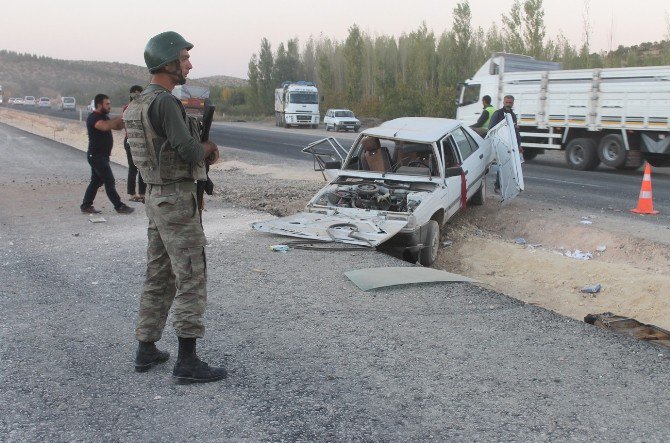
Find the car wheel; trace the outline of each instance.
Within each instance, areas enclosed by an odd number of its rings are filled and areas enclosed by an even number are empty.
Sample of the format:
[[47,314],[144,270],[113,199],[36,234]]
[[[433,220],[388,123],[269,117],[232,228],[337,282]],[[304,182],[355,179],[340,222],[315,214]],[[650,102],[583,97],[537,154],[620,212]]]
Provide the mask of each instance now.
[[325,124],[325,129],[328,133],[330,130],[330,128],[328,124]]
[[335,132],[339,132],[340,130],[338,125],[336,123],[335,125],[334,123],[333,128]]
[[602,138],[598,148],[598,154],[600,161],[607,166],[618,169],[625,167],[627,156],[627,152],[624,145],[622,136],[618,134],[610,134]]
[[425,227],[427,231],[426,233],[424,246],[421,250],[419,257],[419,263],[424,266],[431,266],[437,258],[439,248],[440,230],[436,220],[429,221]]
[[592,139],[584,138],[576,138],[569,142],[566,148],[566,161],[571,168],[578,170],[592,170],[596,168],[600,162],[597,152],[596,145]]
[[361,129],[359,127],[355,127],[353,131],[356,133]]
[[480,206],[485,204],[486,196],[486,176],[484,176],[481,181],[481,184],[479,189],[471,198],[471,203],[474,205]]

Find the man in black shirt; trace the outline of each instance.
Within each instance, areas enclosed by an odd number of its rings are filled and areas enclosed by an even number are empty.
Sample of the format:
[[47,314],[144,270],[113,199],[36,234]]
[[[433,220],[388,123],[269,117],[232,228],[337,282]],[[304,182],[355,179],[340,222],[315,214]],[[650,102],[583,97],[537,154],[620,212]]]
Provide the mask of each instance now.
[[115,181],[110,164],[110,157],[113,144],[113,137],[111,131],[124,128],[123,116],[118,116],[112,119],[108,115],[111,109],[111,103],[109,97],[104,94],[97,94],[94,99],[95,110],[87,117],[87,128],[89,140],[87,155],[88,162],[91,167],[91,179],[86,191],[80,208],[83,213],[93,214],[102,212],[93,207],[93,202],[99,188],[104,185],[106,193],[116,211],[122,214],[131,214],[134,209],[122,203],[120,197],[115,188]]

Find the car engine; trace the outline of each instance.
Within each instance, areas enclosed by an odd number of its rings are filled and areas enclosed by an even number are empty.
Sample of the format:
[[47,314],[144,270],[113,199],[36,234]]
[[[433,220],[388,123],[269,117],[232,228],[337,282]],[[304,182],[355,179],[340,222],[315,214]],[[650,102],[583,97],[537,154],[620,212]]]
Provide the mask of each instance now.
[[376,210],[396,212],[411,212],[422,201],[418,196],[422,193],[412,189],[409,183],[392,183],[369,181],[363,181],[351,184],[347,183],[334,184],[324,189],[316,200],[315,204],[333,207],[354,208],[369,210]]

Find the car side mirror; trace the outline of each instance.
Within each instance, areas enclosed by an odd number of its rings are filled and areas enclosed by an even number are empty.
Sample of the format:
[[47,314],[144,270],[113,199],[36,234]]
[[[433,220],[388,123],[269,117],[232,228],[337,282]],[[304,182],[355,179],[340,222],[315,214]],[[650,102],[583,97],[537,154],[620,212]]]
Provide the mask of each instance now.
[[324,164],[324,169],[341,169],[341,162],[339,161],[326,161]]
[[446,178],[457,176],[459,176],[463,174],[463,170],[461,166],[454,166],[456,167],[452,167],[446,168],[445,174]]

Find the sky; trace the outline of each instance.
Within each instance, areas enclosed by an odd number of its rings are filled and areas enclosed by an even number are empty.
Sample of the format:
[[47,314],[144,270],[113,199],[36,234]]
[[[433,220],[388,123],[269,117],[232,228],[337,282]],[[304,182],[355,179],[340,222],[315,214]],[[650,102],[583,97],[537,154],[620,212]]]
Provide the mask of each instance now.
[[[151,36],[167,30],[177,31],[195,46],[191,52],[191,60],[194,66],[189,77],[196,78],[214,75],[228,75],[246,79],[249,58],[259,51],[261,38],[268,38],[274,51],[280,43],[296,37],[302,45],[311,36],[317,39],[321,37],[342,41],[346,39],[349,27],[356,24],[369,35],[397,36],[414,31],[424,22],[438,36],[451,27],[456,0],[322,0],[294,3],[276,0],[218,0],[174,1],[117,0],[113,2],[73,0],[4,0],[0,22],[0,49],[42,55],[61,59],[111,61],[144,65],[143,48]],[[547,39],[563,35],[574,45],[581,46],[584,40],[584,12],[588,3],[592,51],[615,49],[619,46],[668,39],[670,4],[669,0],[543,0]],[[486,30],[494,23],[501,27],[501,15],[509,13],[513,0],[470,0],[473,26]]]

